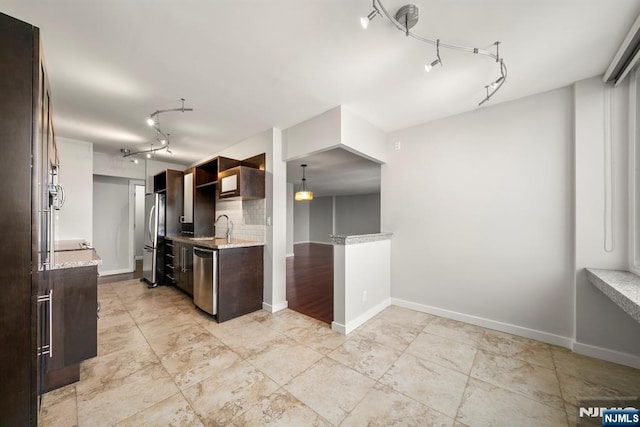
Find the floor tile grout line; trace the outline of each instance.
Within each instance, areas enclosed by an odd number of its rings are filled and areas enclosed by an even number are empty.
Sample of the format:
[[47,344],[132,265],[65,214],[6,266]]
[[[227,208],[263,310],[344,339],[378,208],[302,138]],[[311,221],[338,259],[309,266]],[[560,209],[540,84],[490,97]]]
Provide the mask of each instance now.
[[[407,350],[413,341],[417,338],[418,334],[405,348],[401,353],[396,360],[375,383],[378,384],[382,387],[389,387],[395,392],[417,403],[418,404],[438,413],[439,413],[448,418],[452,419],[449,415],[445,414],[441,411],[434,408],[418,400],[402,391],[381,382],[381,381],[386,375],[395,365],[396,362],[405,354],[411,357],[417,357],[407,352]],[[455,424],[455,416],[453,420]]]
[[[467,376],[467,380],[464,388],[463,389],[462,394],[460,398],[460,401],[456,410],[456,413],[454,417],[454,423],[458,420],[460,413],[464,400],[471,378],[471,373],[475,364],[480,350],[477,348]],[[484,329],[482,339],[486,336],[486,331]]]
[[565,398],[565,397],[561,383],[557,365],[556,362],[556,358],[553,349],[550,348],[551,356],[555,374],[558,385],[563,403],[565,413],[567,421],[567,425],[571,425],[567,403],[569,403]]
[[[125,309],[134,322],[138,330],[145,340],[150,349],[153,353],[158,361],[158,363],[162,368],[166,374],[171,380],[177,389],[177,393],[170,396],[167,399],[177,394],[180,394],[196,416],[203,425],[204,423],[198,413],[192,405],[189,399],[187,399],[183,392],[183,390],[179,387],[174,378],[168,371],[162,362],[162,358],[158,354],[149,341],[147,337],[144,333],[140,327],[140,324],[136,320],[127,307],[122,298],[116,291],[115,293],[120,300]],[[162,399],[164,400],[155,403],[127,417],[128,418],[132,417],[150,408],[166,399]],[[122,419],[117,422],[123,421]],[[206,332],[210,333],[209,331]]]
[[[127,312],[134,322],[136,327],[155,356],[158,361],[158,363],[162,368],[167,376],[170,378],[177,390],[181,393],[181,391],[174,379],[169,373],[163,363],[161,359],[158,355],[156,351],[149,342],[146,336],[140,328],[140,324],[136,320],[127,307],[124,301],[121,301]],[[129,416],[128,418],[132,417],[152,407],[157,404],[167,399],[163,399],[162,401],[153,403],[153,404]],[[191,406],[189,401],[185,399],[190,406]],[[121,298],[119,294],[117,298]],[[123,421],[122,419],[117,422]]]
[[470,371],[469,377],[475,379],[473,380],[481,381],[492,386],[505,390],[518,395],[522,397],[526,398],[531,401],[536,402],[547,407],[552,409],[564,411],[564,401],[561,396],[559,396],[563,403],[563,407],[560,408],[553,406],[546,402],[540,400],[529,394],[519,391],[508,388],[503,385],[492,382],[485,379],[479,378],[475,376],[472,376]]

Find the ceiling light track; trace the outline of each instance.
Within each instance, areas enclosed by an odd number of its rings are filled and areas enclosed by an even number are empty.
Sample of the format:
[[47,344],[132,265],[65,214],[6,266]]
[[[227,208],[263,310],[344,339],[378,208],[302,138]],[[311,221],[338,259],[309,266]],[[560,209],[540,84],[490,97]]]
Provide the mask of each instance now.
[[486,56],[493,59],[499,64],[500,76],[493,82],[485,86],[486,90],[486,96],[478,105],[480,106],[490,99],[502,86],[506,82],[507,76],[507,68],[499,53],[499,48],[500,42],[496,41],[493,45],[495,46],[495,53],[490,51],[478,48],[443,42],[439,39],[431,39],[412,32],[410,29],[414,27],[418,21],[419,17],[419,11],[417,6],[413,4],[409,4],[401,7],[394,16],[390,14],[383,4],[381,0],[372,0],[372,5],[373,9],[368,16],[360,20],[362,26],[365,30],[370,22],[378,15],[386,17],[397,29],[405,33],[406,36],[429,44],[436,45],[437,53],[437,59],[426,65],[424,70],[429,71],[438,63],[442,64],[439,53],[440,47],[474,54]]
[[[149,126],[153,127],[156,132],[156,136],[155,141],[151,143],[150,149],[144,150],[132,151],[129,149],[123,148],[120,150],[125,158],[142,154],[146,154],[146,158],[150,159],[150,158],[154,157],[155,152],[165,150],[168,154],[172,154],[170,147],[170,133],[165,133],[160,127],[159,117],[161,113],[172,112],[188,112],[193,111],[193,108],[185,108],[185,99],[181,97],[181,107],[170,109],[157,110],[149,115],[146,120],[146,122]],[[154,147],[154,142],[160,144],[160,146]],[[133,159],[136,164],[138,159]]]

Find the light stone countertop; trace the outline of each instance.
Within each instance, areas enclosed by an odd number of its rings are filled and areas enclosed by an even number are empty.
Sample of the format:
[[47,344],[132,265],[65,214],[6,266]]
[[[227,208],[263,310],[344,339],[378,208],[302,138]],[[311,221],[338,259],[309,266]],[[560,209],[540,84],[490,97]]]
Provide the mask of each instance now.
[[588,280],[606,295],[627,313],[637,321],[640,322],[640,276],[627,271],[617,270],[595,269],[586,269]]
[[191,245],[213,249],[224,249],[248,247],[260,246],[264,246],[264,242],[238,239],[232,238],[230,243],[227,243],[226,238],[214,238],[208,237],[198,238],[178,236],[168,236],[170,237],[165,237],[165,239],[183,243],[191,244]]
[[86,249],[82,250],[74,250],[56,251],[54,255],[54,264],[49,268],[53,270],[57,269],[76,268],[81,267],[96,266],[102,264],[102,261],[94,249]]
[[382,232],[380,233],[369,234],[359,235],[330,235],[331,240],[332,244],[341,245],[347,245],[363,243],[372,242],[383,240],[390,240],[394,234],[391,232]]

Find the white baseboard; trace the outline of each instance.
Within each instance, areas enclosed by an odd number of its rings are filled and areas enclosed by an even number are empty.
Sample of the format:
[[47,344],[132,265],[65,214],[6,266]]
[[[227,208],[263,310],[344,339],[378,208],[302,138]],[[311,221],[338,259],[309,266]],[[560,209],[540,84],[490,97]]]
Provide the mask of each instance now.
[[334,245],[330,242],[326,242],[312,241],[305,241],[303,242],[296,242],[295,241],[294,246],[297,244],[311,244],[328,245]]
[[293,253],[290,253],[286,254],[287,259],[288,257],[292,257],[295,255]]
[[288,301],[284,301],[279,303],[272,305],[265,302],[262,303],[262,308],[267,311],[271,313],[274,313],[282,310],[287,308],[288,306]]
[[616,351],[581,343],[575,342],[573,344],[572,350],[576,353],[600,359],[619,364],[635,368],[640,370],[640,357],[631,354],[618,352]]
[[99,272],[99,276],[106,276],[122,274],[133,273],[133,270],[129,269],[117,269],[119,270],[115,270],[103,271]]
[[391,304],[391,298],[385,300],[373,307],[368,310],[345,325],[333,321],[331,325],[331,329],[344,335],[348,334],[372,318]]
[[346,329],[345,325],[332,321],[331,325],[331,329],[334,331],[344,335],[346,335]]
[[135,256],[134,258],[136,261],[143,260],[143,256]]
[[574,342],[572,338],[553,334],[488,319],[434,307],[403,300],[395,298],[391,298],[391,304],[410,309],[475,325],[520,336],[572,349]]
[[353,321],[347,322],[345,330],[345,334],[348,334],[369,320],[389,306],[391,305],[391,300],[392,299],[388,298],[383,301],[375,306],[371,308],[364,313],[357,317]]

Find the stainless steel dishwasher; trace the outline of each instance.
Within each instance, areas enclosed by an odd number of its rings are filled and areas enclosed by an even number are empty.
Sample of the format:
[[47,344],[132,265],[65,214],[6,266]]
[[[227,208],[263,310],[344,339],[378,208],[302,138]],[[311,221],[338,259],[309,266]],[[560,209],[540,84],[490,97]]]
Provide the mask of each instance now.
[[194,247],[194,286],[193,295],[195,305],[204,311],[213,315],[217,315],[218,279],[218,251],[198,247]]

